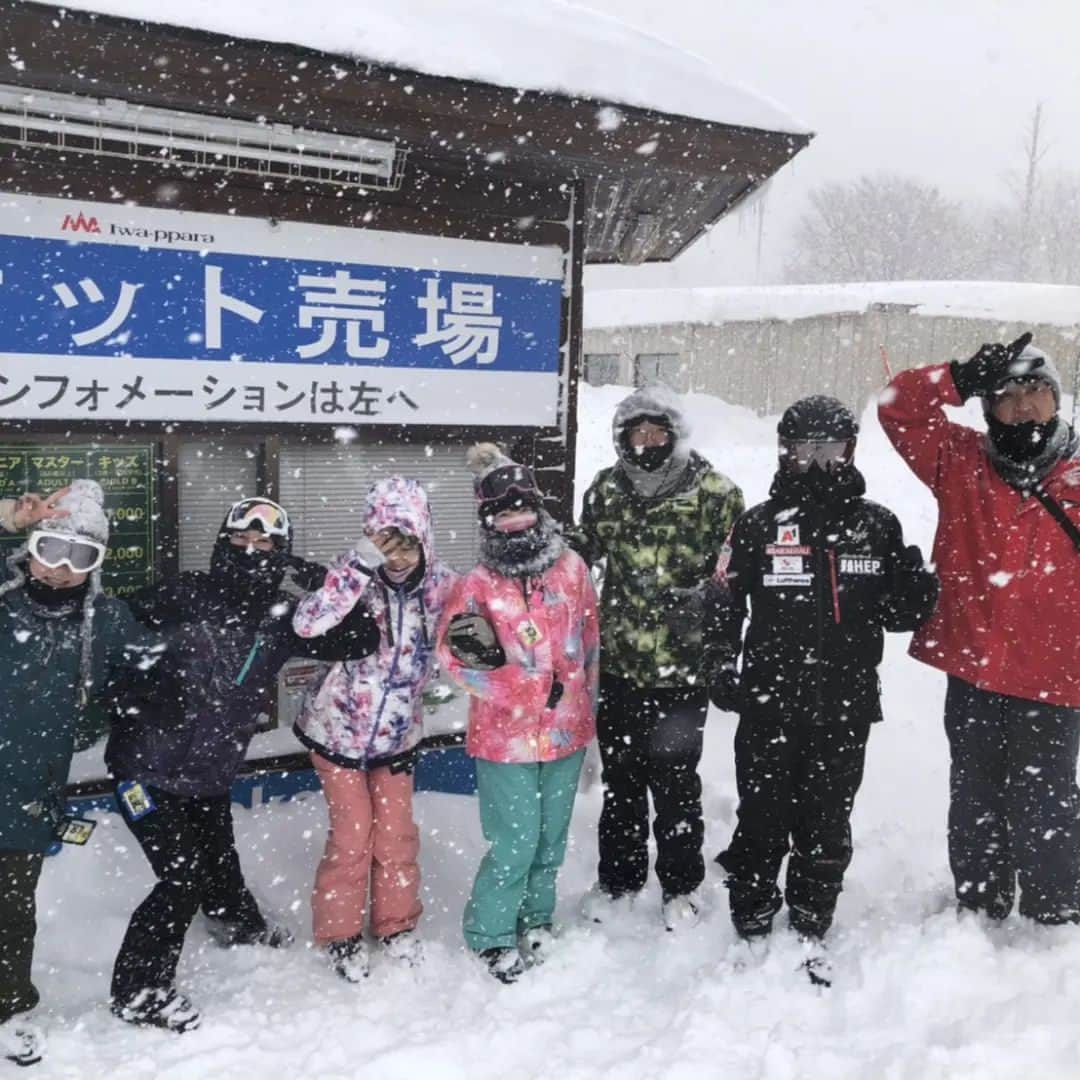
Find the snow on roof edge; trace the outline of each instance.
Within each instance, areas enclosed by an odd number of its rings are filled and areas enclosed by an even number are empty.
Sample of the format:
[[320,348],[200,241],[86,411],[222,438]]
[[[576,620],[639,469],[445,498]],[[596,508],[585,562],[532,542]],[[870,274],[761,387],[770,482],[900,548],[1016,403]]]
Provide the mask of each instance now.
[[594,329],[686,323],[709,324],[768,320],[787,321],[824,315],[865,313],[873,303],[909,307],[922,316],[981,318],[1046,324],[1070,328],[1080,327],[1080,286],[1000,282],[945,282],[898,282],[787,286],[761,286],[676,289],[635,289],[585,290],[584,327]]
[[170,25],[251,40],[294,45],[425,74],[483,82],[513,90],[527,90],[595,100],[603,104],[641,108],[714,123],[801,136],[812,136],[811,129],[769,98],[716,77],[715,65],[610,16],[565,0],[531,0],[526,8],[489,0],[395,0],[395,4],[341,4],[339,0],[306,0],[303,19],[298,21],[292,0],[247,0],[224,5],[218,0],[37,0],[47,6]]

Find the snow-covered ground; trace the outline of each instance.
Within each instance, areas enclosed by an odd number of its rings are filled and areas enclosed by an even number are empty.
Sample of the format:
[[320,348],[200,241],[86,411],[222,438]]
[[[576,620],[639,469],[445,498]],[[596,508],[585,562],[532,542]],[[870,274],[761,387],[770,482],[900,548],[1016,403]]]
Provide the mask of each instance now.
[[[182,986],[204,1010],[203,1028],[184,1037],[132,1029],[111,1018],[105,1005],[110,967],[129,915],[153,881],[144,859],[119,819],[107,814],[89,846],[47,861],[40,893],[37,977],[51,1049],[34,1075],[196,1078],[274,1075],[285,1077],[474,1078],[826,1078],[1060,1078],[1080,1076],[1080,930],[1028,927],[1015,918],[994,932],[955,920],[945,848],[947,752],[941,721],[944,678],[905,657],[905,639],[889,641],[883,675],[886,720],[871,735],[866,774],[854,817],[856,851],[832,938],[837,975],[831,992],[816,991],[798,971],[794,945],[780,932],[764,962],[747,968],[740,960],[715,866],[706,884],[710,907],[703,925],[681,938],[663,932],[656,886],[631,914],[615,925],[582,925],[576,903],[594,877],[599,791],[595,783],[579,797],[560,893],[564,929],[557,958],[508,989],[494,982],[462,949],[459,917],[482,847],[474,799],[423,793],[416,800],[423,845],[426,965],[417,973],[377,965],[365,986],[348,986],[330,974],[310,946],[308,895],[327,820],[320,795],[235,813],[248,878],[270,911],[281,913],[300,932],[290,953],[217,949],[196,926],[179,969]],[[742,485],[750,503],[764,497],[775,459],[775,422],[698,395],[689,402],[700,449]],[[891,450],[869,411],[858,455],[872,496],[898,511],[909,537],[927,550],[934,526],[934,505]],[[724,847],[734,822],[733,716],[711,714],[703,767],[709,855]],[[584,481],[612,457],[608,433],[612,408],[625,389],[582,387],[579,472]]]

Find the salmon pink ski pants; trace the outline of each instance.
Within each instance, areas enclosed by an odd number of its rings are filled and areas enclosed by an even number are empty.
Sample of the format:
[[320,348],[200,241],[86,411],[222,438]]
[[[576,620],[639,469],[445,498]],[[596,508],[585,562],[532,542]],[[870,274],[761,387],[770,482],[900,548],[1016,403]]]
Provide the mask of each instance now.
[[387,766],[368,771],[337,766],[314,752],[311,757],[322,786],[328,808],[330,825],[324,854],[317,869],[312,901],[314,939],[320,945],[353,937],[363,930],[370,886],[372,932],[381,939],[415,927],[422,911],[419,895],[420,872],[418,867],[419,835],[412,814],[413,779],[410,772],[393,773]]

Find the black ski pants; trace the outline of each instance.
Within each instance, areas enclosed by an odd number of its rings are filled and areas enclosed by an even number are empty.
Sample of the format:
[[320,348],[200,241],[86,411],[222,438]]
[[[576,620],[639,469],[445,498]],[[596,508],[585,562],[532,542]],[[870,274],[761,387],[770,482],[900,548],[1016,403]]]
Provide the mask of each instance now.
[[949,677],[944,720],[951,753],[948,835],[949,857],[959,904],[998,919],[1006,918],[1013,906],[1017,876],[1020,884],[1020,914],[1051,925],[1080,919],[1080,794],[1075,781],[1080,740],[1080,709],[1057,706],[981,690],[955,677]]
[[603,769],[603,805],[599,825],[599,886],[614,897],[642,890],[648,878],[649,792],[655,809],[654,833],[657,845],[656,870],[665,898],[683,895],[697,888],[704,878],[701,784],[697,769],[701,757],[708,699],[706,690],[693,687],[643,688],[617,677],[601,675],[598,714],[598,739]]
[[36,924],[35,895],[44,857],[41,853],[0,850],[0,1024],[14,1016],[33,1008],[39,1002],[39,995],[31,980],[31,974]]
[[124,811],[124,818],[159,879],[152,891],[134,912],[114,966],[112,989],[113,1000],[126,1001],[143,989],[166,989],[172,986],[187,931],[198,910],[248,931],[259,932],[267,925],[244,881],[235,844],[230,800],[227,795],[207,798],[177,796],[150,786],[148,790],[157,808],[133,822]]
[[768,933],[783,900],[776,884],[783,859],[789,854],[785,893],[791,926],[799,932],[820,938],[829,929],[852,852],[850,817],[862,778],[870,720],[845,720],[832,723],[813,723],[784,713],[781,701],[765,709],[743,708],[734,740],[738,798],[737,825],[729,847],[717,859],[728,873],[729,900],[735,930],[745,938]]

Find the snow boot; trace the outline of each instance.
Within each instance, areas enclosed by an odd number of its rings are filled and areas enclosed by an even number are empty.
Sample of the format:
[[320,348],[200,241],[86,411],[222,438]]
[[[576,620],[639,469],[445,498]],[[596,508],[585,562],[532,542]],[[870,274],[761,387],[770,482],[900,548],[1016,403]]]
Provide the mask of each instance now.
[[831,988],[833,981],[833,967],[822,938],[803,934],[799,934],[798,941],[804,957],[799,967],[805,972],[812,985],[822,988]]
[[600,924],[626,914],[632,910],[637,894],[633,892],[616,895],[603,888],[600,884],[596,882],[583,897],[581,903],[582,917],[587,921]]
[[285,926],[266,922],[260,927],[250,927],[213,916],[205,916],[206,927],[211,939],[224,948],[241,945],[260,945],[272,948],[287,948],[293,944],[295,935]]
[[382,938],[380,942],[386,955],[396,963],[404,966],[417,967],[423,962],[424,957],[423,946],[421,941],[413,930],[405,930]]
[[667,931],[676,933],[693,928],[699,924],[703,908],[703,904],[700,893],[696,890],[689,893],[665,898],[662,905],[664,925]]
[[201,1020],[199,1012],[189,999],[174,988],[162,989],[146,988],[124,1001],[114,1000],[110,1007],[114,1016],[136,1026],[156,1027],[179,1033],[184,1033],[199,1027]]
[[480,958],[484,961],[490,974],[501,983],[509,985],[517,981],[526,970],[525,964],[518,949],[507,947],[496,947],[483,950],[479,953]]
[[531,928],[522,933],[519,939],[519,950],[527,968],[541,965],[549,958],[555,943],[555,939],[552,929],[548,924]]
[[768,957],[770,951],[771,939],[770,935],[758,935],[749,937],[739,937],[731,947],[728,954],[733,970],[740,973],[762,966]]
[[360,933],[351,938],[330,942],[325,949],[335,973],[348,982],[359,983],[370,974],[370,962],[368,946]]
[[39,1063],[42,1059],[44,1047],[44,1037],[36,1026],[18,1015],[0,1025],[0,1053],[4,1059],[21,1066],[29,1066]]

